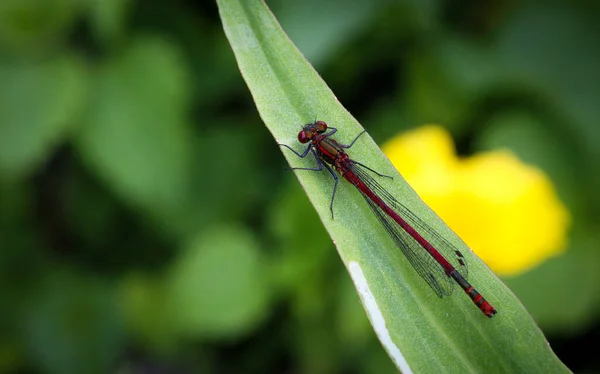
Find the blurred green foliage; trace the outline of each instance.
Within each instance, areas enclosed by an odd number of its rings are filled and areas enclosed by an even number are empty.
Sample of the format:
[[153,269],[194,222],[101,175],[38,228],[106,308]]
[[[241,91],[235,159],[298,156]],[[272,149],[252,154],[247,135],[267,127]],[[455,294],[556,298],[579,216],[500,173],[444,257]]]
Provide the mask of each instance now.
[[[0,372],[86,373],[163,371],[168,372],[395,372],[394,367],[375,338],[336,251],[272,139],[260,121],[221,28],[214,2],[117,0],[5,0],[0,3],[0,331]],[[526,161],[544,168],[575,217],[569,252],[518,278],[506,280],[545,331],[558,354],[573,370],[600,370],[597,359],[583,353],[600,335],[600,200],[596,191],[600,186],[600,44],[600,8],[594,1],[464,2],[363,0],[345,6],[317,1],[276,0],[268,3],[290,36],[328,82],[340,100],[381,143],[401,130],[434,121],[450,127],[463,154],[507,146]]]

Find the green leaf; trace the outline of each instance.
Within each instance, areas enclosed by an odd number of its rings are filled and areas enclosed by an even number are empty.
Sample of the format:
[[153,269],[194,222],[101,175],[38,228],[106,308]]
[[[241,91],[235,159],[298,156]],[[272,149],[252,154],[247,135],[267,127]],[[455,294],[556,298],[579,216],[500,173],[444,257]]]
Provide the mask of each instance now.
[[252,235],[240,228],[224,226],[211,228],[202,232],[188,244],[178,260],[170,270],[166,279],[167,307],[171,313],[175,330],[188,337],[192,336],[229,337],[242,335],[257,325],[265,313],[269,292],[265,282],[263,264],[258,247]]
[[[352,148],[350,155],[381,173],[394,176],[394,182],[381,181],[389,191],[443,236],[462,250],[470,266],[472,283],[497,307],[499,314],[492,319],[485,318],[463,293],[439,300],[408,263],[377,221],[359,193],[348,183],[340,182],[335,202],[335,220],[331,216],[329,206],[333,184],[327,173],[298,171],[297,175],[350,272],[377,334],[398,368],[405,372],[564,372],[568,371],[550,349],[541,332],[519,301],[463,243],[443,223],[418,197],[399,175],[371,138],[365,134]],[[289,40],[263,2],[256,0],[219,0],[218,4],[224,28],[234,52],[241,72],[249,87],[261,117],[277,141],[301,149],[296,138],[300,126],[318,118],[339,129],[337,140],[349,143],[362,129],[355,119],[343,108],[329,88]],[[283,153],[293,167],[310,167],[316,165],[312,159],[301,160],[285,149]],[[305,245],[312,246],[311,227],[317,222],[308,222],[297,230],[305,232]]]
[[111,371],[124,342],[122,331],[122,321],[117,307],[116,296],[112,288],[99,279],[79,276],[65,271],[57,271],[46,279],[37,297],[31,301],[22,317],[26,343],[31,360],[46,373],[105,373]]
[[120,286],[120,302],[123,312],[125,325],[134,336],[144,342],[144,345],[154,351],[163,353],[172,352],[177,345],[177,332],[173,329],[172,316],[169,312],[166,301],[168,298],[163,279],[142,273],[132,273],[122,280]]
[[[386,2],[377,0],[367,1],[358,1],[348,2],[343,8],[334,2],[325,2],[318,0],[299,1],[293,0],[288,0],[281,3],[280,10],[276,13],[282,25],[307,58],[315,64],[325,60],[328,56],[334,52],[336,46],[353,37],[356,32],[365,26],[375,10]],[[305,23],[310,20],[312,26],[307,28]],[[336,13],[336,17],[331,17],[332,13]],[[320,12],[314,12],[318,8]],[[315,44],[315,40],[320,41]]]
[[489,90],[494,78],[494,67],[484,50],[472,44],[455,37],[449,37],[433,45],[433,48],[415,54],[410,59],[409,71],[408,92],[406,96],[406,106],[414,118],[416,123],[429,123],[436,122],[446,124],[459,124],[467,121],[474,105]]
[[64,139],[74,124],[85,101],[86,85],[85,72],[80,61],[72,56],[67,56],[40,63],[19,64],[6,62],[0,66],[0,126],[0,173],[13,178],[26,175],[39,165],[57,143]]
[[76,143],[77,149],[84,159],[121,197],[166,219],[180,209],[188,197],[188,178],[191,167],[191,131],[185,119],[189,94],[188,75],[181,57],[172,45],[156,38],[141,38],[135,40],[133,45],[111,61],[99,73],[96,79],[88,123],[83,126]]
[[330,260],[334,254],[329,251],[333,245],[327,239],[327,233],[322,226],[313,227],[311,231],[312,245],[306,246],[305,242],[305,233],[297,228],[305,222],[312,222],[318,219],[316,212],[310,208],[310,203],[306,200],[305,195],[301,188],[290,178],[279,197],[274,198],[276,202],[269,211],[268,227],[272,228],[272,234],[279,244],[279,250],[272,258],[272,278],[278,289],[292,294],[293,304],[292,309],[297,313],[301,313],[305,310],[324,308],[320,300],[326,296],[316,297],[312,292],[315,288],[322,292],[322,284],[330,282],[331,275]]
[[[562,256],[545,262],[540,266],[516,278],[507,279],[507,283],[521,298],[526,305],[531,305],[530,310],[539,324],[545,331],[557,334],[573,334],[586,328],[595,320],[600,302],[600,273],[597,268],[600,263],[600,253],[597,249],[600,244],[595,229],[574,229],[571,235],[571,245]],[[545,285],[543,288],[537,287],[543,281]]]
[[0,4],[0,46],[6,46],[10,50],[21,52],[33,49],[44,49],[63,39],[71,29],[71,25],[75,22],[83,7],[85,1],[79,0],[57,0],[37,1],[3,0]]
[[596,125],[600,114],[600,108],[597,104],[600,97],[600,70],[596,68],[600,57],[600,50],[593,41],[600,37],[600,33],[594,12],[587,12],[581,7],[572,6],[568,3],[540,3],[532,2],[518,9],[497,35],[492,57],[503,70],[503,74],[519,84],[534,87],[548,99],[548,106],[554,110],[559,118],[565,116],[569,132],[573,134],[580,143],[580,148],[597,167],[600,159],[600,149],[596,146],[600,141],[600,127]]
[[93,30],[98,38],[99,39],[105,42],[109,42],[121,35],[125,27],[128,14],[132,7],[133,3],[131,0],[89,0],[91,25],[93,26]]

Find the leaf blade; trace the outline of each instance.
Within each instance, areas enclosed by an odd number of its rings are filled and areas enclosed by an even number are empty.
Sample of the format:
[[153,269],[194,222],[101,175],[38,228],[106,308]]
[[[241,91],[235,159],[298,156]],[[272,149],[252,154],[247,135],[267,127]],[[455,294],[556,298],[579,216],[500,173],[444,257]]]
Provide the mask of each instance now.
[[[456,294],[451,298],[438,299],[406,261],[374,217],[358,192],[349,184],[340,182],[334,206],[335,219],[331,219],[329,205],[333,185],[331,179],[318,173],[297,170],[297,175],[334,242],[345,265],[349,268],[359,292],[368,285],[369,292],[360,293],[369,316],[386,350],[397,359],[396,347],[408,365],[396,363],[400,370],[422,372],[477,372],[493,370],[497,372],[563,372],[568,371],[550,349],[541,332],[516,298],[439,218],[428,208],[398,174],[370,137],[364,135],[352,149],[351,156],[381,173],[394,176],[394,182],[384,184],[390,192],[449,241],[463,251],[470,266],[473,283],[499,310],[499,315],[490,321],[482,316],[465,295]],[[328,87],[286,36],[262,1],[217,0],[225,31],[235,54],[241,72],[249,87],[261,117],[278,142],[296,147],[296,135],[301,126],[318,118],[340,129],[338,140],[345,143],[362,131],[362,127],[341,105]],[[297,160],[292,152],[283,153],[293,167],[311,167],[315,160]],[[380,324],[378,311],[386,323]]]

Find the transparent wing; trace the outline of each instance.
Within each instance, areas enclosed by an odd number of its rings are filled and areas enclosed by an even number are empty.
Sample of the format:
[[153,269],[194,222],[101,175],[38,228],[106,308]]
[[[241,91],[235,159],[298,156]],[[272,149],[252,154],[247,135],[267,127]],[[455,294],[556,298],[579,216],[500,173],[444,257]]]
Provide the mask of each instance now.
[[[448,276],[442,266],[409,234],[392,218],[387,214],[365,194],[360,191],[377,218],[416,271],[429,285],[439,297],[450,295],[455,284],[454,280]],[[461,252],[390,194],[367,172],[368,168],[352,161],[349,168],[377,195],[391,208],[408,223],[425,239],[444,256],[447,261],[466,279],[468,275],[468,269],[464,258]]]

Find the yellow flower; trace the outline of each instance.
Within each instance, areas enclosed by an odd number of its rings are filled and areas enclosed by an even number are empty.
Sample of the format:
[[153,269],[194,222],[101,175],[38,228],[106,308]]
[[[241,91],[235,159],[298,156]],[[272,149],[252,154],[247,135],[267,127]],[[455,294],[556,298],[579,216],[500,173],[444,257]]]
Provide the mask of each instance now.
[[456,155],[450,134],[440,126],[429,125],[398,136],[385,144],[382,148],[395,166],[422,198],[494,271],[501,275],[516,275],[538,265],[549,257],[562,253],[566,245],[566,235],[570,220],[569,212],[558,198],[550,180],[541,170],[523,163],[512,153],[504,150],[482,153],[469,158],[459,159]]

